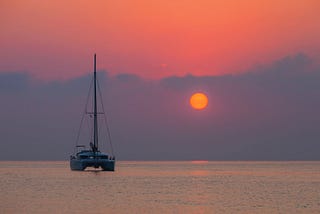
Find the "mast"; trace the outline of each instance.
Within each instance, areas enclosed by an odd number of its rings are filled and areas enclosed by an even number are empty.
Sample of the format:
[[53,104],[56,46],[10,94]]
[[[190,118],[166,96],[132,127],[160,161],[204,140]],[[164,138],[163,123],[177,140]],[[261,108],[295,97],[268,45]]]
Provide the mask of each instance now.
[[97,112],[97,102],[96,85],[96,54],[94,54],[94,152],[97,151],[98,151],[98,129]]

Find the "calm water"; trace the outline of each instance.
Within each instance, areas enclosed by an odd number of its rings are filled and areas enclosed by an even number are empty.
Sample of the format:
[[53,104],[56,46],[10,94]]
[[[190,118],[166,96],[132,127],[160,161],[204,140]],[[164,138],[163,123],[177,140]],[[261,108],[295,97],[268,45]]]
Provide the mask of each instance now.
[[0,162],[0,186],[1,192],[0,213],[136,213],[320,213],[320,162],[211,162],[205,163],[183,162],[118,162],[117,172],[96,172],[92,171],[80,172],[74,172],[69,170],[68,162]]

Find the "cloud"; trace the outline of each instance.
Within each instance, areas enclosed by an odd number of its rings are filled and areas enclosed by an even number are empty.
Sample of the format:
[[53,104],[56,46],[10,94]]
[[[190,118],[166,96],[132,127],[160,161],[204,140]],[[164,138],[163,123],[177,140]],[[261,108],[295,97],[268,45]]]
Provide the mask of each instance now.
[[[313,160],[319,158],[320,118],[318,111],[320,107],[320,69],[314,67],[311,60],[304,53],[283,58],[269,65],[261,66],[239,75],[208,76],[200,76],[187,75],[183,77],[172,76],[158,80],[146,80],[136,75],[127,74],[111,75],[102,71],[98,74],[116,153],[118,159],[135,160],[186,160],[199,159],[222,160]],[[0,147],[3,152],[1,159],[33,160],[46,159],[50,160],[67,159],[73,148],[90,81],[92,77],[88,75],[66,81],[40,82],[24,73],[0,73],[1,118],[0,129],[1,140]],[[191,94],[199,90],[209,95],[209,107],[203,111],[194,111],[189,107],[188,100]]]
[[0,73],[0,93],[11,92],[15,92],[19,91],[24,90],[28,87],[29,83],[29,78],[28,74],[21,72],[13,73],[7,72],[4,72]]

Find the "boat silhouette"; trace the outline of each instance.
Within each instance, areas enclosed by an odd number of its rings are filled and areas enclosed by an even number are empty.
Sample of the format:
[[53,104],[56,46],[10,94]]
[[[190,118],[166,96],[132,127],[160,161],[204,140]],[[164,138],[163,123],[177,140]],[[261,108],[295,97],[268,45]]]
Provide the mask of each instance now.
[[[104,153],[100,151],[99,146],[99,139],[98,114],[104,114],[105,116],[103,105],[102,103],[102,112],[98,112],[97,101],[97,83],[96,60],[96,54],[94,54],[94,62],[93,85],[93,111],[87,111],[88,99],[87,100],[86,109],[82,118],[78,135],[74,153],[70,157],[70,166],[71,170],[82,171],[89,167],[99,168],[104,171],[115,171],[115,163],[116,161],[113,152],[111,140],[110,133],[107,123],[106,116],[105,119],[105,123],[107,127],[107,131],[110,143],[111,149],[111,154]],[[91,120],[93,124],[93,134],[92,138],[89,143],[89,149],[86,149],[86,145],[78,145],[79,138],[79,134],[81,130],[83,119],[85,115],[90,115],[88,116],[92,119],[93,116],[93,121]],[[89,90],[91,91],[91,86]]]

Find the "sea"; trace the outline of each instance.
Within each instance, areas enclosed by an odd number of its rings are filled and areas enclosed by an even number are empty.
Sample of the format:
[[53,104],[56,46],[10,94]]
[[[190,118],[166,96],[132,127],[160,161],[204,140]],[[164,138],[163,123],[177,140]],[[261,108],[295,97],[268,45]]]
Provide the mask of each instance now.
[[17,161],[0,161],[0,213],[4,214],[9,213],[93,213],[260,213],[320,213],[320,162],[300,162],[296,161],[282,162],[254,162],[246,161],[242,162],[200,161],[167,162],[163,161],[155,162],[135,161],[117,161],[116,172],[105,172],[92,169],[82,172],[69,170],[69,162],[63,161],[58,162],[40,161],[29,162]]

